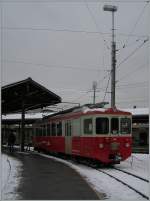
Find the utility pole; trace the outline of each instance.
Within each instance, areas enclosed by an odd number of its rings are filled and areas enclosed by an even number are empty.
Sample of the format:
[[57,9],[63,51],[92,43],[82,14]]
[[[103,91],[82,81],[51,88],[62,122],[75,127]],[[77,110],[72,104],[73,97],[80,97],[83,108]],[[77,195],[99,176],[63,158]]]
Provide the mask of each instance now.
[[104,5],[103,9],[105,10],[103,11],[111,11],[112,13],[112,42],[111,47],[112,45],[111,58],[111,108],[115,108],[115,86],[116,82],[115,78],[116,72],[116,45],[115,38],[114,29],[115,31],[114,26],[114,12],[118,11],[117,10],[117,7],[116,6],[108,5]]
[[96,93],[97,83],[96,81],[93,81],[93,104],[95,104],[96,97]]

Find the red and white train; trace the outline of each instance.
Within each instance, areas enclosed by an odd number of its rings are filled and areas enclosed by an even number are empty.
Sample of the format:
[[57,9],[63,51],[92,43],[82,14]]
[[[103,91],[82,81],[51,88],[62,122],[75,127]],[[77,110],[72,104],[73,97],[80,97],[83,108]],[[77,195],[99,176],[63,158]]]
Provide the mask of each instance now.
[[109,108],[110,109],[98,108],[91,108],[84,106],[86,107],[74,108],[45,117],[42,121],[37,122],[34,125],[34,132],[33,143],[35,150],[44,151],[55,153],[70,155],[77,158],[82,158],[93,161],[92,160],[105,164],[112,164],[119,163],[124,160],[128,158],[131,154],[132,150],[132,141],[131,130],[132,118],[131,113]]

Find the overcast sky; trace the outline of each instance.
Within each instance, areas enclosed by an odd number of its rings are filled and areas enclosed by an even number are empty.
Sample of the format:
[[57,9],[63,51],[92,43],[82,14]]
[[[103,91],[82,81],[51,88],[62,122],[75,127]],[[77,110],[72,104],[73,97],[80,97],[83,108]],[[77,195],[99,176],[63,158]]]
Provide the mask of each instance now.
[[103,11],[104,4],[110,4],[118,6],[118,10],[115,14],[116,42],[117,50],[116,95],[116,107],[131,108],[135,105],[138,107],[148,107],[148,100],[149,56],[148,47],[149,43],[148,38],[148,31],[149,24],[148,19],[149,3],[143,0],[99,1],[68,1],[28,0],[7,0],[1,1],[1,23],[3,30],[1,37],[3,41],[1,45],[2,71],[2,85],[22,80],[30,77],[58,95],[62,97],[62,101],[78,102],[82,104],[87,103],[91,103],[93,99],[92,85],[93,81],[97,81],[96,103],[104,100],[110,102],[110,93],[105,93],[108,84],[107,92],[110,92],[109,71],[111,68],[111,29],[112,17],[110,12]]

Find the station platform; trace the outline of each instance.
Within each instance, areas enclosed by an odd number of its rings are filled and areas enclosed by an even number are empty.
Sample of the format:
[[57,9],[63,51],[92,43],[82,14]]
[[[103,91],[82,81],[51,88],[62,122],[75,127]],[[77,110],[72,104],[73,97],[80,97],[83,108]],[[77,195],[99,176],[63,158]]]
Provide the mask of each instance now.
[[19,187],[16,190],[18,194],[21,199],[26,200],[97,200],[103,198],[95,192],[89,185],[77,172],[66,165],[55,160],[38,155],[31,151],[23,153],[16,151],[10,154],[7,149],[1,151],[5,153],[5,154],[10,155],[18,160],[23,164],[21,174],[21,179]]

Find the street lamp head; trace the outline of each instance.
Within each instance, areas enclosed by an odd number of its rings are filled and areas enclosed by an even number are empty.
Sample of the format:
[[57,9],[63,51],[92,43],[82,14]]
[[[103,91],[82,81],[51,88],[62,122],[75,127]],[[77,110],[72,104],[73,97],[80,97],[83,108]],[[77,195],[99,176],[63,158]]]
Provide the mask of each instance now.
[[117,11],[117,6],[108,5],[104,5],[103,10],[105,11],[109,11],[113,12]]

